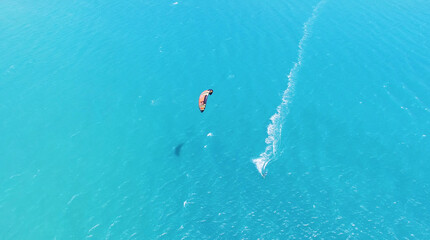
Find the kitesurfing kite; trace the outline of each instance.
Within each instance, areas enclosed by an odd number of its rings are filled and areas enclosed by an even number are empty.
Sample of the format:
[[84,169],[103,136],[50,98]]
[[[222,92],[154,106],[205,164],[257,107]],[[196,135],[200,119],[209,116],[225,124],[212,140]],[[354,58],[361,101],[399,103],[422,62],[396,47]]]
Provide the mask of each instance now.
[[199,101],[199,108],[202,113],[205,110],[208,97],[208,95],[212,95],[213,91],[212,89],[209,89],[204,91],[200,94]]

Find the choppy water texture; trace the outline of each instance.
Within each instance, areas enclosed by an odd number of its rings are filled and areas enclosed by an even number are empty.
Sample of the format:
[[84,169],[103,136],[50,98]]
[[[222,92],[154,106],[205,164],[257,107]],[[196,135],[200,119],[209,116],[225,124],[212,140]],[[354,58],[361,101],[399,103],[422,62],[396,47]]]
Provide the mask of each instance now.
[[[289,1],[72,1],[57,3],[50,1],[5,0],[0,3],[0,233],[2,239],[331,239],[430,239],[430,162],[430,14],[430,4],[425,1]],[[214,89],[204,113],[200,113],[197,103],[199,94],[208,87]]]

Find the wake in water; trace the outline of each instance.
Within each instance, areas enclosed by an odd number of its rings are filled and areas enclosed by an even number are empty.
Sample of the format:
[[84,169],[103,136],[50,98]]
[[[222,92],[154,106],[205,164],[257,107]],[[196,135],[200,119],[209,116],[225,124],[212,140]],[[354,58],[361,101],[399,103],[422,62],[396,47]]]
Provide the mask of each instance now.
[[254,165],[255,163],[257,169],[263,177],[266,175],[265,168],[270,161],[275,158],[277,149],[277,143],[281,137],[282,129],[282,121],[289,111],[288,105],[292,98],[294,89],[295,81],[295,77],[299,70],[302,64],[303,55],[304,51],[303,49],[305,41],[308,39],[313,23],[317,17],[318,9],[323,5],[325,1],[320,1],[313,9],[312,14],[304,24],[303,27],[303,35],[299,42],[298,47],[298,54],[297,61],[295,62],[288,75],[288,85],[282,96],[282,100],[281,104],[277,108],[276,113],[270,117],[271,122],[267,128],[267,133],[268,135],[265,141],[267,145],[265,151],[259,155],[259,157],[253,160]]

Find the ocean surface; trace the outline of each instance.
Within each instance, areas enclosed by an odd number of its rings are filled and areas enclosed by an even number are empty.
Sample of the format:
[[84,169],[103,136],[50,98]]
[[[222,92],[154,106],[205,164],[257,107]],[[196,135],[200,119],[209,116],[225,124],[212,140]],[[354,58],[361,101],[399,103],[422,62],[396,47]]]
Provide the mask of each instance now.
[[[333,0],[287,1],[283,0],[213,1],[180,0],[82,1],[59,1],[1,0],[0,5],[0,239],[369,239],[430,239],[430,3],[426,0],[337,1]],[[203,114],[197,109],[200,92],[210,88],[214,90]]]

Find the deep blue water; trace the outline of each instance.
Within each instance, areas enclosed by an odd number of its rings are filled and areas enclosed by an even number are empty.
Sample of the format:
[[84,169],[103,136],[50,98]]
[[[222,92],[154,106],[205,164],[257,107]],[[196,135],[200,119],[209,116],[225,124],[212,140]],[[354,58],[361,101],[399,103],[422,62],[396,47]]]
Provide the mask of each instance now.
[[[430,226],[430,3],[421,0],[343,1],[192,1],[54,1],[3,0],[0,4],[0,239],[430,239]],[[214,89],[204,113],[200,113],[197,106],[199,93],[208,88]]]

